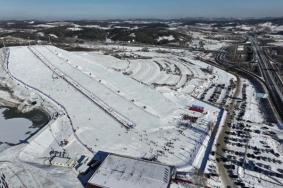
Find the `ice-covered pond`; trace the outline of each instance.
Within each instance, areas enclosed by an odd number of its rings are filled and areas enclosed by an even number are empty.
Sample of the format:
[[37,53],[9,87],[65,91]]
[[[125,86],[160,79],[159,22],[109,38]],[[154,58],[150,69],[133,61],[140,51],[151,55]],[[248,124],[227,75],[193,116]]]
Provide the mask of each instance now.
[[0,107],[0,144],[5,143],[6,143],[10,145],[15,145],[25,141],[33,135],[41,128],[48,123],[49,119],[48,115],[39,110],[35,110],[31,112],[27,113],[24,114],[17,111],[16,109],[12,108]]

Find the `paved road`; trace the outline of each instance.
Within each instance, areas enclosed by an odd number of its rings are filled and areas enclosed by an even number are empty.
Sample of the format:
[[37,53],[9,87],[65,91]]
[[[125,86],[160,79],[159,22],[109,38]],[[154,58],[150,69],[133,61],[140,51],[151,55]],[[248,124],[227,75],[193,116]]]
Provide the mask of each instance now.
[[279,124],[282,124],[283,116],[283,107],[282,109],[283,103],[283,84],[281,79],[277,72],[275,71],[273,66],[266,56],[266,54],[264,53],[262,48],[258,45],[258,41],[254,38],[250,36],[250,40],[252,43],[254,52],[256,56],[259,61],[259,67],[267,87],[269,91],[270,96],[278,115],[281,117],[279,118],[278,116],[278,120]]
[[205,152],[204,157],[201,164],[199,171],[200,174],[203,174],[204,173],[207,162],[208,162],[210,153],[214,144],[216,144],[215,139],[215,137],[219,129],[220,124],[224,114],[225,110],[222,108],[221,108],[218,116],[217,119],[216,125],[215,125],[210,137],[209,142],[208,140],[208,145]]
[[215,61],[216,59],[216,65],[215,62],[209,62],[229,72],[234,72],[242,74],[240,75],[245,75],[248,79],[253,81],[259,84],[266,91],[264,92],[269,94],[268,101],[267,105],[269,105],[269,110],[270,108],[272,112],[276,118],[278,123],[278,128],[283,129],[280,125],[281,123],[282,125],[283,115],[283,103],[279,100],[277,100],[281,98],[274,92],[274,89],[270,88],[270,84],[265,80],[261,77],[253,73],[234,65],[225,59],[225,51],[221,50],[217,55]]
[[[225,131],[231,129],[227,126],[230,121],[234,118],[233,115],[232,115],[235,109],[235,101],[233,101],[230,106],[228,110],[226,119],[223,127],[220,133],[219,137],[217,141],[217,145],[219,142],[219,144],[216,148],[216,155],[220,156],[220,159],[224,154],[224,153],[222,149],[223,148],[225,147],[224,137],[225,135]],[[224,181],[225,186],[229,186],[233,187],[235,186],[233,181],[232,180],[229,176],[225,168],[224,167],[223,163],[219,162],[217,162],[219,172],[220,178],[221,176],[223,183]],[[239,95],[240,91],[239,77],[237,75],[237,83],[236,90],[233,97],[235,98],[236,97]]]
[[[232,115],[231,115],[234,110],[235,101],[233,101],[230,105],[230,107],[226,110],[228,111],[227,114],[223,128],[222,128],[218,138],[215,143],[215,144],[219,144],[216,148],[216,155],[220,156],[220,159],[223,155],[223,153],[222,149],[225,145],[224,141],[225,131],[230,128],[228,128],[227,125],[232,118],[233,118]],[[222,48],[218,54],[217,54],[216,58],[216,62],[202,59],[205,62],[211,65],[228,72],[236,76],[237,78],[237,85],[236,90],[233,97],[235,98],[235,97],[239,95],[240,90],[239,79],[238,75],[235,74],[229,67],[223,66],[223,64],[222,60],[224,56],[224,52]],[[219,174],[219,175],[225,186],[228,186],[235,187],[235,186],[232,180],[228,175],[226,170],[221,162],[216,162],[218,168]]]
[[280,101],[283,102],[283,85],[282,80],[276,71],[274,67],[266,56],[266,55],[263,50],[258,44],[258,42],[255,38],[251,37],[250,36],[250,41],[251,41],[253,46],[254,52],[258,58],[259,62],[259,66],[263,75],[264,78],[268,85],[270,85],[270,86],[274,92],[276,92],[279,97],[278,100],[282,100]]
[[[232,72],[230,71],[241,73],[241,74],[246,76],[250,79],[252,79],[259,84],[266,93],[270,92],[270,91],[267,87],[268,84],[263,81],[260,77],[254,74],[242,69],[232,65],[230,62],[225,61],[225,54],[226,53],[221,50],[217,55],[216,60],[216,65],[214,61],[209,63],[214,64],[219,68],[221,68],[227,71]],[[223,181],[226,186],[228,185],[232,186],[233,184],[232,180],[231,179],[228,175],[222,163],[218,163],[218,165],[219,173]],[[222,149],[224,145],[223,138],[225,130],[227,130],[227,126],[226,128],[225,126],[222,132],[223,135],[220,135],[219,138],[218,143],[220,144],[217,148],[216,153],[221,157],[223,154]],[[277,111],[274,107],[274,99],[272,103],[271,99],[267,99],[269,100],[268,106],[269,104],[272,110],[279,122],[281,121],[281,119],[278,112]],[[228,113],[227,124],[232,117],[233,116],[229,116],[230,113]],[[233,110],[233,104],[229,110],[230,111],[232,112]],[[237,96],[236,92],[234,96]]]

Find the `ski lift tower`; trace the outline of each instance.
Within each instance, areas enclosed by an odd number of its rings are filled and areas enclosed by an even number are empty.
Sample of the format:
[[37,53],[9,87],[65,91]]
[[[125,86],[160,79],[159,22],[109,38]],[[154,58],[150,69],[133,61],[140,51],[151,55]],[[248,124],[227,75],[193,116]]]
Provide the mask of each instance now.
[[5,43],[3,38],[2,40],[3,48],[5,49],[6,48]]
[[50,35],[48,35],[49,41],[50,46],[52,44]]

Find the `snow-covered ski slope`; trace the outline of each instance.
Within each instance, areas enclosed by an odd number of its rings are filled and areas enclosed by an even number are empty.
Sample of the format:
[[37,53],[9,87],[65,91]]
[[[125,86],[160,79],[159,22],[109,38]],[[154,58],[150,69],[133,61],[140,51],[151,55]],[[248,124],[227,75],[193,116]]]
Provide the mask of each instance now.
[[[203,62],[192,60],[190,56],[180,58],[176,55],[166,59],[162,55],[149,59],[119,60],[111,56],[97,53],[73,53],[51,46],[32,46],[28,47],[10,47],[9,70],[15,77],[28,85],[37,89],[46,96],[46,100],[53,100],[64,107],[71,119],[76,137],[70,137],[70,133],[66,134],[62,133],[44,138],[47,132],[41,131],[24,151],[26,155],[30,151],[35,155],[34,145],[39,148],[42,141],[42,152],[37,155],[47,155],[55,139],[61,140],[66,139],[70,142],[65,147],[71,156],[80,155],[79,151],[84,151],[77,144],[78,139],[92,152],[101,150],[134,157],[155,157],[160,161],[164,163],[183,167],[192,165],[197,157],[201,160],[201,156],[207,141],[209,123],[215,124],[220,109],[197,100],[193,96],[199,95],[211,82],[222,83],[228,83],[233,76],[217,69],[210,75],[199,69],[209,66]],[[200,117],[197,122],[188,127],[179,126],[182,114],[196,115]],[[195,104],[204,106],[206,110],[204,114],[194,114],[188,110],[188,106]],[[154,52],[146,54],[156,56]],[[144,55],[141,51],[139,55]],[[56,122],[58,127],[60,123]]]

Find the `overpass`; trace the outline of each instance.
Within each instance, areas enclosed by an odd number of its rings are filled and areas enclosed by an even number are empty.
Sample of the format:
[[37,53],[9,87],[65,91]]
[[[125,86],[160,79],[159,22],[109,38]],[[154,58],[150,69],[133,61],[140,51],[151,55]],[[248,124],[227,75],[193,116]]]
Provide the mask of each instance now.
[[258,44],[258,42],[255,38],[250,36],[249,39],[251,41],[253,49],[255,56],[258,60],[258,65],[260,69],[263,78],[270,92],[271,97],[273,100],[278,112],[283,120],[283,114],[283,107],[282,109],[283,103],[283,81],[278,73],[279,72],[273,71],[276,70],[275,68],[269,60],[264,51]]
[[[263,50],[259,51],[257,51],[261,49],[258,49],[253,45],[257,45],[258,47],[259,48],[258,44],[253,44],[252,42],[254,53],[254,60],[258,59],[259,68],[262,76],[259,76],[255,74],[254,73],[244,69],[238,65],[230,63],[225,57],[225,49],[220,49],[217,54],[215,60],[217,62],[209,61],[204,61],[226,71],[230,72],[230,71],[239,73],[240,75],[243,74],[249,78],[249,80],[252,80],[260,85],[261,85],[261,91],[269,94],[269,98],[268,98],[270,107],[265,107],[268,109],[272,109],[273,113],[274,114],[278,122],[280,125],[283,119],[283,101],[282,92],[280,92],[283,88],[283,86],[277,86],[273,81],[272,76],[273,78],[272,73],[270,67],[269,69],[263,68],[263,63],[270,63],[266,57]],[[257,53],[261,52],[261,57],[262,55],[264,59],[260,59],[259,54]],[[280,129],[283,129],[283,127],[279,126]],[[268,75],[266,71],[270,71]],[[281,94],[277,94],[278,90]],[[263,60],[269,62],[262,62]],[[278,83],[278,79],[277,77],[277,81]],[[251,38],[248,39],[251,40]]]
[[250,39],[252,43],[254,52],[256,56],[259,61],[259,66],[261,70],[262,75],[264,79],[267,83],[273,90],[277,92],[278,96],[281,98],[279,98],[283,103],[283,81],[278,73],[279,72],[274,71],[276,70],[275,68],[266,56],[265,52],[263,51],[262,47],[259,46],[257,40],[254,38],[250,37]]

